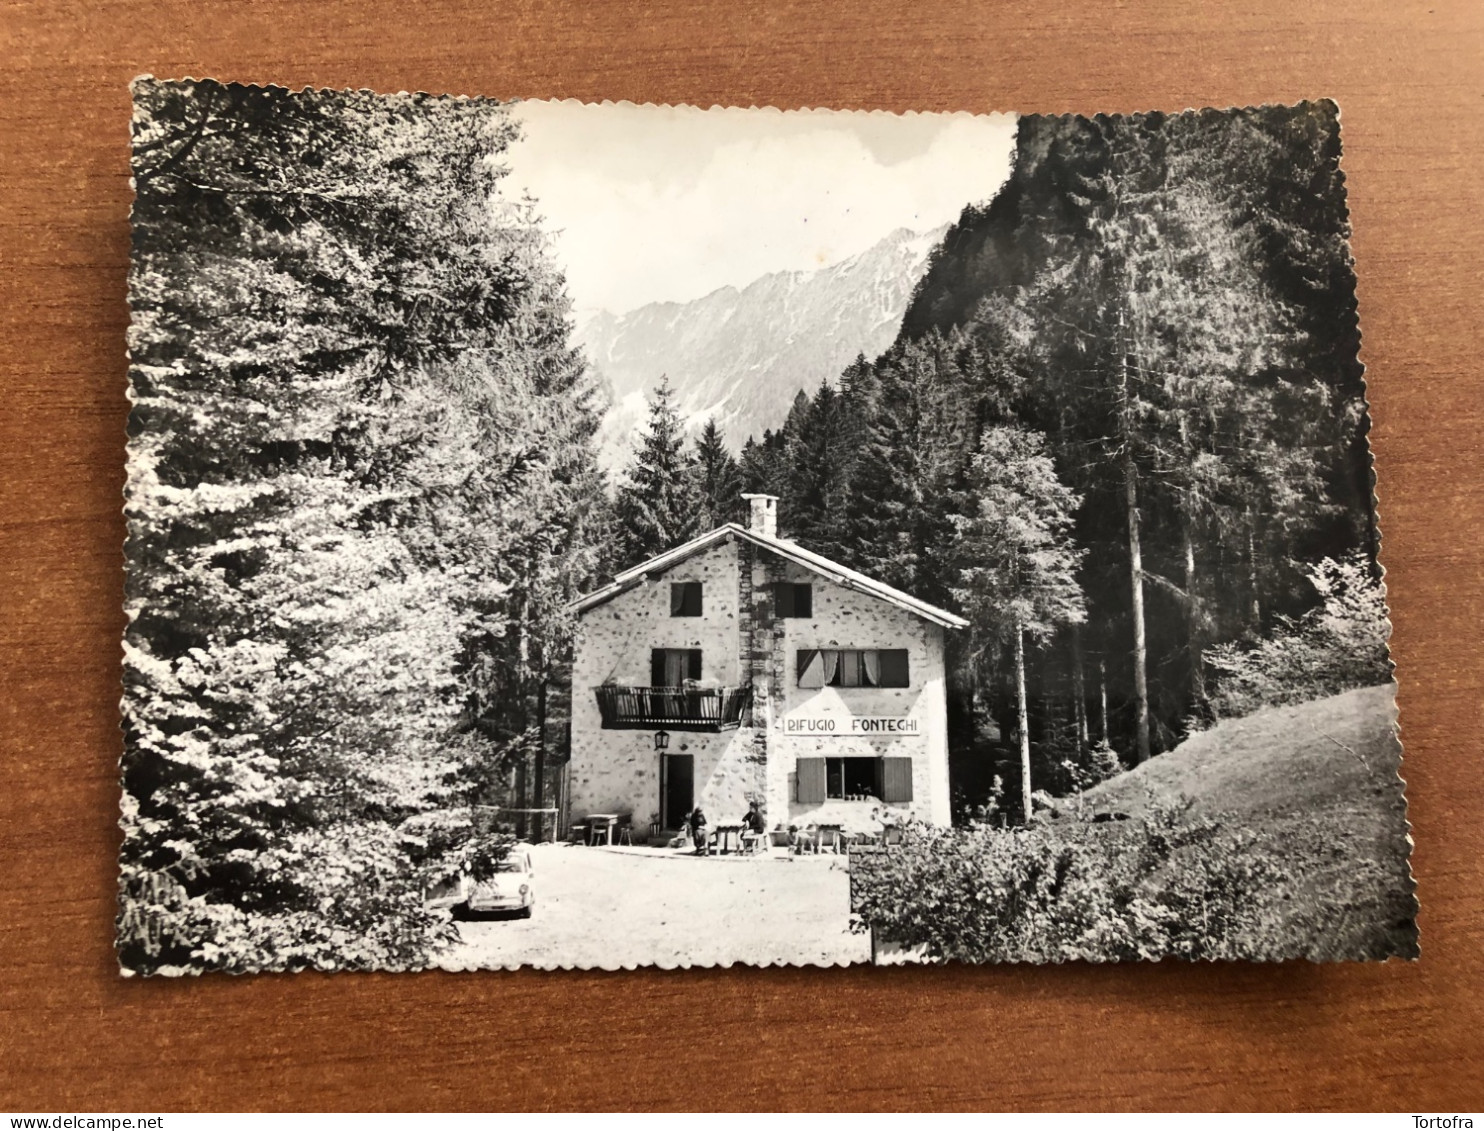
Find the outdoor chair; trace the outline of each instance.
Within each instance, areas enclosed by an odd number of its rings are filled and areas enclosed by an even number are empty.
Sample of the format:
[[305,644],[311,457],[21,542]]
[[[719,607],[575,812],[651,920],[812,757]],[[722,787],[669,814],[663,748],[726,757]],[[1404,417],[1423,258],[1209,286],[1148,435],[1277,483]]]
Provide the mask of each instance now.
[[585,824],[574,824],[569,827],[568,843],[579,845],[587,843],[589,836],[589,826]]
[[819,829],[819,850],[823,851],[826,845],[831,852],[839,853],[843,834],[843,826],[837,825],[822,825]]

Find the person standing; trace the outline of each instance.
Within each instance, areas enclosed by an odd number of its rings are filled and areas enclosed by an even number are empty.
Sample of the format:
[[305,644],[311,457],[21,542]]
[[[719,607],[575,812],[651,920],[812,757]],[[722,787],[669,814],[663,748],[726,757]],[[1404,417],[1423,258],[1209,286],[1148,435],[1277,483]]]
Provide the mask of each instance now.
[[709,842],[706,829],[707,819],[701,807],[697,806],[693,810],[688,818],[688,822],[693,842],[696,847],[696,855],[709,855]]

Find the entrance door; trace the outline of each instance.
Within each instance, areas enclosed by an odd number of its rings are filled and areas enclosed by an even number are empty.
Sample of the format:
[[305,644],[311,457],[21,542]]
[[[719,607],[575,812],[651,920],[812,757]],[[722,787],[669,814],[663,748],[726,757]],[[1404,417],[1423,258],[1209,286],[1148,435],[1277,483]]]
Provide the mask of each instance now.
[[661,813],[663,828],[677,830],[683,828],[694,805],[693,778],[693,756],[688,754],[663,754],[661,758]]

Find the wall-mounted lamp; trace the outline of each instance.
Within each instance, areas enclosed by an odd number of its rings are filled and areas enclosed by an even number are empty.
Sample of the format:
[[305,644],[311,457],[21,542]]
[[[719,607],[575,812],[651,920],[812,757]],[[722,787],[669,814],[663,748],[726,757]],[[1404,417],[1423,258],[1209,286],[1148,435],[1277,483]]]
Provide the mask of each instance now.
[[670,736],[667,731],[661,730],[654,734],[654,746],[656,751],[665,751],[669,745]]

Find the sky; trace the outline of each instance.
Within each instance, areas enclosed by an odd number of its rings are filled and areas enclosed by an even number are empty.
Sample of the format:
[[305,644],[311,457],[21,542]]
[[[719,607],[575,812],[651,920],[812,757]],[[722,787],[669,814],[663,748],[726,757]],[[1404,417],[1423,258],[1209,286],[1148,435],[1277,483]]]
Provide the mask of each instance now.
[[1010,172],[1014,141],[1015,117],[842,111],[636,106],[632,104],[522,101],[513,108],[525,137],[509,148],[503,193],[532,195],[554,239],[578,316],[605,309],[617,315],[654,301],[690,301],[726,285],[741,286],[771,271],[815,269],[863,252],[900,227],[923,232],[956,219],[965,205],[990,200]]

